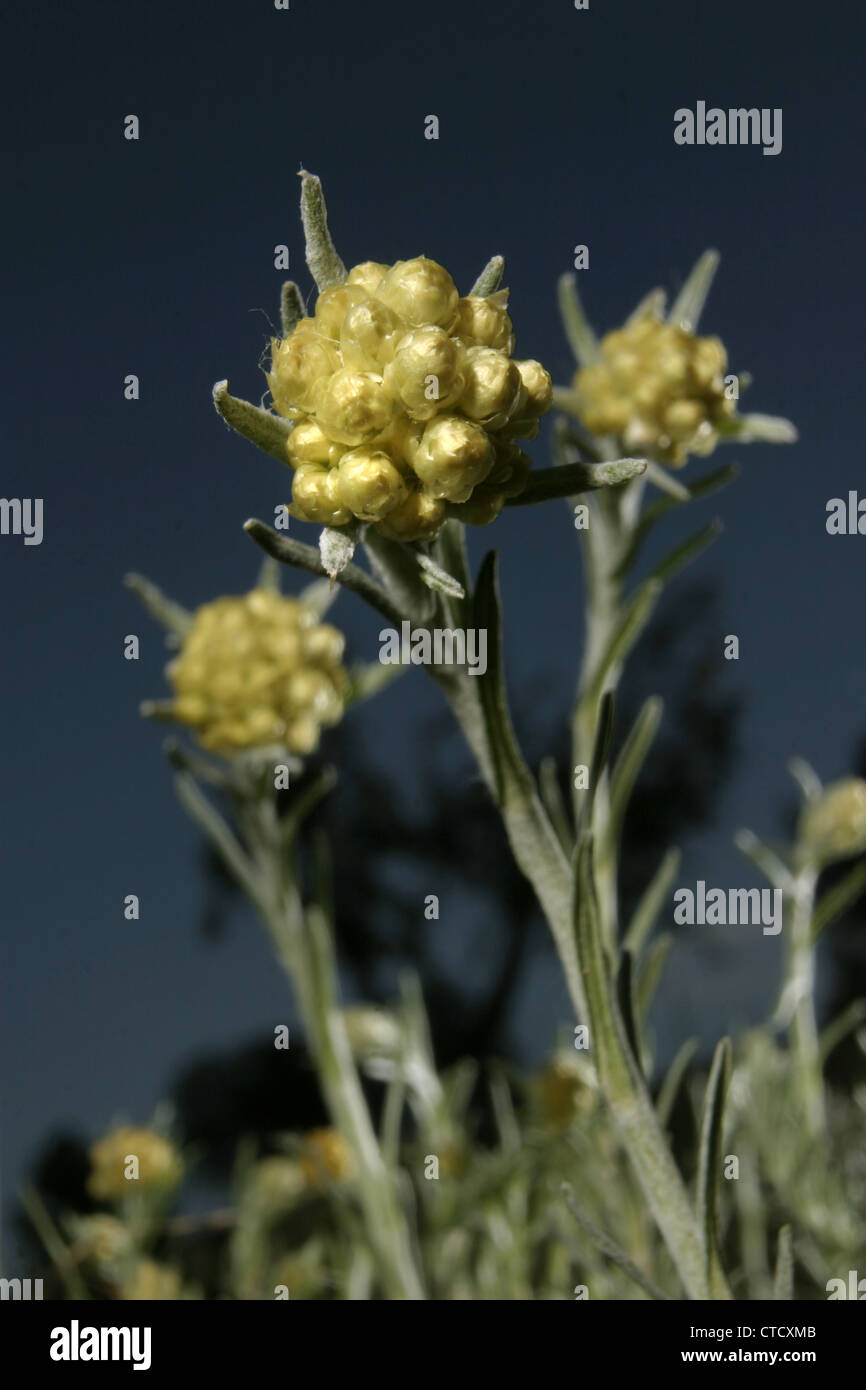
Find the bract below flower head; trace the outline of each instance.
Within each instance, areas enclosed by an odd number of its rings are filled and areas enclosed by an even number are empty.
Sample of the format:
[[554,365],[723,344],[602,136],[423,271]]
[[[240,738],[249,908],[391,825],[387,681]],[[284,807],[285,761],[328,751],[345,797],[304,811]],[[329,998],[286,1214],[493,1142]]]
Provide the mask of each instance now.
[[[461,298],[447,269],[424,256],[389,266],[367,261],[349,271],[346,283],[321,292],[313,319],[302,319],[287,339],[273,341],[268,380],[276,410],[297,423],[287,439],[287,456],[295,472],[291,512],[300,519],[335,528],[355,519],[372,523],[386,535],[405,541],[433,538],[449,514],[481,525],[493,520],[506,500],[522,489],[530,466],[525,454],[519,467],[514,466],[515,439],[532,437],[552,400],[551,377],[537,361],[512,359],[514,339],[505,291]],[[496,474],[505,449],[513,460],[503,487]]]

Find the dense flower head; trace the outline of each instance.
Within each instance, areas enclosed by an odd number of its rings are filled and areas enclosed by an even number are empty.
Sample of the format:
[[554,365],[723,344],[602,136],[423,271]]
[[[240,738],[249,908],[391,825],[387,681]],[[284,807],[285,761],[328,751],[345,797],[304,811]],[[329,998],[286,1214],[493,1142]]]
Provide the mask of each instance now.
[[850,777],[831,784],[818,799],[805,809],[800,825],[800,837],[822,864],[866,852],[866,780]]
[[331,1128],[317,1128],[304,1135],[299,1159],[304,1178],[309,1186],[316,1189],[325,1187],[331,1182],[340,1182],[351,1176],[354,1168],[351,1152],[345,1140],[339,1132]]
[[91,1170],[87,1185],[90,1195],[97,1200],[110,1202],[121,1199],[135,1191],[171,1190],[182,1178],[183,1166],[179,1154],[170,1141],[152,1130],[143,1127],[121,1126],[109,1132],[92,1146],[89,1153]]
[[611,434],[620,437],[627,449],[641,452],[672,466],[682,466],[689,454],[707,455],[717,444],[719,425],[734,414],[737,402],[725,394],[726,351],[719,338],[697,336],[648,312],[631,319],[625,326],[606,335],[600,343],[601,361],[580,369],[574,378],[580,416],[589,430],[598,435]]
[[197,609],[178,656],[166,671],[175,693],[170,713],[179,721],[192,727],[203,748],[225,755],[256,747],[281,746],[296,754],[312,753],[318,744],[321,728],[337,723],[342,715],[349,677],[341,663],[345,640],[337,628],[321,623],[303,602],[260,587],[241,597],[222,597]]
[[481,525],[494,519],[507,499],[522,492],[531,463],[514,440],[533,437],[553,397],[550,376],[537,361],[513,359],[514,335],[506,308],[507,291],[461,298],[449,272],[432,260],[420,257],[389,266],[368,261],[352,268],[345,283],[323,290],[312,318],[301,319],[289,337],[273,341],[268,381],[276,410],[295,423],[286,443],[289,461],[295,470],[291,511],[298,519],[339,527],[354,518],[375,524],[385,535],[404,540],[432,538],[449,515]]

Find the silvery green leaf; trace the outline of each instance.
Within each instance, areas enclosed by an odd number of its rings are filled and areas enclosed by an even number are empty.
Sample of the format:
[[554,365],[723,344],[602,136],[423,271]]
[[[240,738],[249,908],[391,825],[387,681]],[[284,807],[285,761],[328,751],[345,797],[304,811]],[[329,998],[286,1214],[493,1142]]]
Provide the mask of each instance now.
[[715,1052],[705,1094],[700,1138],[697,1188],[699,1216],[704,1239],[709,1284],[712,1298],[730,1298],[722,1267],[719,1245],[719,1206],[722,1172],[723,1149],[726,1099],[731,1070],[731,1047],[729,1039],[725,1038],[719,1042]]
[[715,520],[700,529],[677,546],[651,570],[651,577],[666,582],[704,551],[722,532],[724,526],[720,520]]
[[676,325],[691,333],[696,331],[702,310],[710,290],[720,259],[718,252],[712,249],[704,252],[695,264],[672,305],[668,317],[668,322]]
[[576,278],[573,273],[566,273],[560,277],[558,284],[558,297],[560,312],[567,339],[579,366],[586,366],[600,361],[600,350],[597,338],[586,317],[579,297]]
[[349,671],[350,683],[349,703],[354,703],[370,698],[385,688],[394,680],[405,673],[406,667],[395,664],[385,664],[378,662],[358,663],[352,666]]
[[626,1253],[589,1218],[576,1203],[571,1186],[564,1183],[563,1188],[567,1205],[578,1223],[586,1232],[601,1253],[615,1264],[639,1287],[652,1299],[660,1301],[670,1301],[667,1295],[654,1284],[651,1279],[638,1268]]
[[806,802],[811,803],[816,801],[821,797],[823,790],[822,782],[815,771],[807,761],[801,757],[793,757],[788,762],[787,767],[790,774],[798,784]]
[[465,598],[465,591],[461,583],[436,563],[427,554],[419,553],[418,562],[421,572],[421,579],[430,589],[443,593],[452,598],[461,599]]
[[665,855],[652,879],[644,891],[635,910],[624,938],[624,945],[637,954],[654,926],[677,873],[681,859],[681,852],[676,848],[671,848]]
[[689,1066],[697,1050],[698,1044],[695,1038],[686,1040],[680,1047],[669,1067],[658,1093],[655,1104],[657,1117],[662,1128],[667,1127],[678,1095]]
[[435,607],[435,599],[419,567],[418,552],[402,543],[384,536],[371,525],[364,534],[364,544],[372,569],[401,613],[418,625],[423,625],[432,618]]
[[317,580],[305,587],[298,596],[298,600],[308,608],[319,618],[323,617],[332,605],[338,594],[338,590],[332,584],[325,580]]
[[521,494],[507,500],[507,506],[522,506],[575,495],[606,487],[617,487],[644,473],[647,468],[647,460],[626,458],[602,463],[570,463],[547,469],[534,469],[529,473],[526,485]]
[[659,726],[663,711],[663,701],[658,697],[649,697],[643,706],[624,743],[611,774],[610,793],[610,814],[609,818],[611,843],[615,843],[618,839],[632,792]]
[[319,292],[335,285],[343,284],[347,278],[346,267],[336,251],[328,226],[326,207],[320,178],[301,169],[301,213],[306,242],[306,260]]
[[638,320],[649,315],[660,319],[664,317],[666,302],[666,295],[663,289],[657,288],[648,293],[638,304],[627,319],[626,324],[631,325]]
[[294,423],[276,414],[230,395],[227,380],[216,383],[213,389],[213,400],[218,413],[229,426],[261,450],[278,459],[281,463],[288,465],[286,442],[289,434],[294,427]]
[[[254,542],[281,562],[321,577],[325,572],[319,551],[315,548],[281,535],[258,519],[249,519],[244,525],[244,529]],[[392,623],[399,626],[402,616],[385,591],[370,575],[354,564],[349,564],[338,576],[338,582],[355,593]]]
[[660,490],[679,501],[688,501],[690,497],[689,489],[676,480],[666,468],[654,461],[648,461],[646,471],[647,480]]
[[480,274],[469,292],[470,296],[487,297],[498,289],[503,277],[505,265],[504,257],[498,255],[491,258]]
[[348,565],[354,556],[357,540],[356,534],[350,531],[327,527],[323,527],[319,537],[319,550],[324,571],[332,580],[337,578]]
[[299,320],[306,316],[306,307],[298,286],[292,281],[288,281],[283,284],[281,292],[281,325],[282,335],[284,339],[290,336]]
[[755,442],[780,443],[796,443],[799,437],[795,425],[785,418],[753,413],[731,416],[718,432],[722,437],[744,443]]
[[192,622],[192,614],[187,610],[169,598],[153,583],[137,573],[129,573],[124,578],[124,586],[136,595],[147,611],[171,633],[177,638],[182,638],[189,629]]
[[818,902],[814,910],[811,927],[812,939],[814,942],[827,926],[851,906],[866,890],[866,859],[861,859]]

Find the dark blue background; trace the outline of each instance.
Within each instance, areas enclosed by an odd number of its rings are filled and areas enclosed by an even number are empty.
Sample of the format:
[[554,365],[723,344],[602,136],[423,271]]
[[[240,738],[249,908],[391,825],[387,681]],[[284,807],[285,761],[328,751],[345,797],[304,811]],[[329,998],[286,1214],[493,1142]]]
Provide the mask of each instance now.
[[[186,605],[250,587],[260,559],[240,524],[287,499],[288,474],[223,428],[210,405],[213,381],[227,376],[234,393],[258,400],[265,385],[257,365],[278,310],[274,244],[289,244],[292,275],[309,288],[296,205],[301,164],[324,178],[334,235],[346,263],[430,254],[467,287],[491,253],[504,252],[521,355],[538,355],[563,382],[572,366],[555,310],[555,284],[578,242],[591,249],[580,287],[598,329],[611,328],[656,283],[675,289],[705,246],[717,245],[724,259],[702,326],[725,339],[733,367],[755,376],[745,407],[794,417],[801,435],[795,448],[742,447],[743,476],[733,488],[669,523],[668,539],[719,513],[726,531],[699,566],[721,584],[720,635],[738,633],[742,659],[725,676],[746,702],[741,759],[713,827],[690,840],[680,882],[755,883],[729,843],[740,824],[777,834],[789,754],[800,752],[827,778],[846,772],[865,714],[863,538],[826,536],[826,499],[866,485],[862,457],[862,17],[858,7],[733,0],[715,6],[594,0],[586,13],[560,3],[334,5],[294,0],[288,13],[257,3],[22,7],[4,20],[4,228],[3,495],[45,498],[43,546],[0,537],[3,590],[3,1177],[8,1200],[39,1140],[60,1122],[98,1131],[121,1109],[144,1121],[180,1060],[261,1036],[290,1014],[285,989],[251,914],[216,949],[203,944],[193,925],[201,897],[195,833],[174,802],[157,731],[138,721],[138,700],[164,693],[161,635],[120,586],[125,570],[141,569]],[[520,683],[573,682],[581,632],[577,542],[564,509],[555,504],[509,514],[475,541],[502,547],[509,667]],[[757,1017],[771,994],[779,942],[748,929],[686,938],[658,1010],[662,1043]],[[417,670],[351,721],[411,796],[416,739],[439,698]],[[680,148],[673,143],[673,112],[702,98],[710,105],[783,107],[783,153],[772,159],[756,148]],[[527,981],[512,1039],[530,1061],[543,1055],[566,1010],[552,960]],[[346,595],[335,609],[355,656],[375,656],[378,623]],[[470,904],[454,903],[438,931],[479,932]],[[141,634],[142,660],[123,660],[123,637]],[[124,921],[123,896],[141,895],[141,921]],[[141,400],[123,400],[123,377],[140,375]],[[122,138],[126,113],[141,119],[138,143]],[[439,142],[422,138],[426,114],[440,116]]]

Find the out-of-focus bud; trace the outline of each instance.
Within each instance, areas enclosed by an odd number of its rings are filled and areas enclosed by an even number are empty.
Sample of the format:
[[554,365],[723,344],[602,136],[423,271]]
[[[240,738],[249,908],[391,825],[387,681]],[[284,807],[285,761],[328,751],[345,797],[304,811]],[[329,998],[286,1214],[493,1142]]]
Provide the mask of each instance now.
[[338,1131],[330,1128],[318,1128],[306,1134],[301,1147],[300,1164],[304,1178],[309,1186],[316,1189],[326,1188],[330,1183],[345,1181],[353,1174],[353,1159],[347,1144]]
[[851,777],[839,781],[827,787],[819,799],[805,807],[799,826],[799,838],[819,863],[825,864],[866,852],[866,781]]
[[402,1041],[400,1027],[394,1017],[383,1009],[366,1006],[356,1006],[344,1010],[343,1018],[353,1055],[359,1060],[367,1060],[371,1058],[394,1058],[399,1056]]
[[179,1183],[183,1174],[183,1166],[179,1153],[167,1139],[150,1129],[132,1126],[121,1126],[111,1131],[93,1145],[90,1150],[91,1170],[87,1185],[90,1195],[98,1201],[115,1202],[137,1191],[170,1191]]

